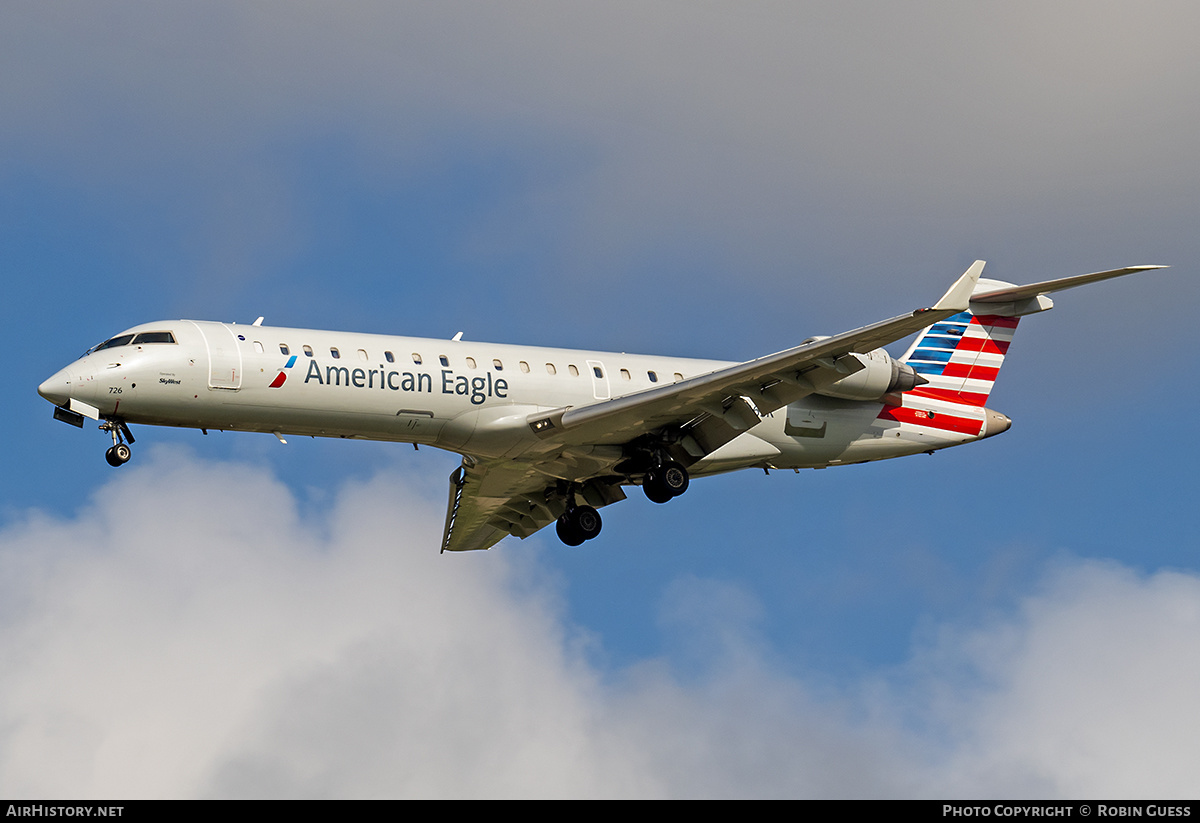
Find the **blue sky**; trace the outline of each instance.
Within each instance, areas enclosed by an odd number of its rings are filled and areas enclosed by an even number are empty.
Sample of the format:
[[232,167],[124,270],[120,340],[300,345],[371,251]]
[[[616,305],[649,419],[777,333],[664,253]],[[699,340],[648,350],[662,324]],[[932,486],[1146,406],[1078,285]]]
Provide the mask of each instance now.
[[[0,660],[0,790],[24,796],[1196,796],[1200,581],[1193,524],[1195,369],[1191,361],[1200,176],[1193,149],[1200,116],[1189,4],[880,4],[210,3],[192,9],[116,1],[99,7],[9,3],[0,12],[0,262],[11,401],[0,490]],[[929,304],[977,257],[995,279],[1027,282],[1133,264],[1173,267],[1058,295],[1056,310],[1023,321],[990,403],[1015,420],[1005,436],[933,456],[806,473],[745,473],[703,481],[666,507],[638,496],[606,512],[603,538],[571,551],[549,534],[457,558],[435,553],[454,455],[400,446],[138,428],[134,461],[116,472],[103,462],[104,435],[56,423],[35,386],[94,343],[136,323],[178,317],[432,336],[742,360]]]

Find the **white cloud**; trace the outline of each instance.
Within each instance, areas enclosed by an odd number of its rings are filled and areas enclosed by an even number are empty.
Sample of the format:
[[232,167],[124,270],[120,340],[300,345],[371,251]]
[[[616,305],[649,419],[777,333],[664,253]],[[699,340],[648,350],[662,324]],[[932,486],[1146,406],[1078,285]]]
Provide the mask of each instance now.
[[[1027,599],[1017,617],[996,622],[983,631],[951,633],[925,662],[931,662],[925,692],[940,698],[928,706],[954,742],[939,773],[947,794],[978,795],[982,786],[991,786],[995,795],[1093,797],[1192,797],[1200,788],[1194,765],[1200,761],[1200,655],[1200,576],[1166,570],[1145,578],[1115,563],[1092,561],[1069,563],[1052,574],[1041,592]],[[951,673],[965,668],[971,675],[967,681]]]
[[1116,565],[1072,561],[1059,568],[1019,610],[970,631],[949,626],[905,665],[833,691],[816,671],[797,678],[757,632],[762,608],[743,585],[682,577],[663,595],[662,624],[669,656],[620,671],[602,671],[577,652],[588,638],[564,620],[555,586],[538,570],[536,541],[465,556],[436,554],[442,492],[390,474],[342,488],[328,510],[306,511],[280,482],[249,466],[200,462],[186,452],[159,449],[123,470],[77,516],[61,521],[34,514],[0,533],[0,789],[9,796],[77,797],[302,796],[1194,796],[1200,720],[1200,578],[1166,571],[1146,578]]
[[1194,795],[1200,709],[1200,578],[1169,571],[1145,578],[1114,564],[1067,562],[1019,610],[973,630],[947,629],[903,667],[830,693],[786,672],[756,630],[762,607],[736,583],[681,578],[665,593],[662,614],[671,660],[647,660],[623,672],[601,672],[577,654],[581,633],[563,621],[553,585],[539,575],[535,545],[522,543],[485,554],[437,555],[438,499],[398,476],[343,487],[329,511],[303,512],[281,483],[246,465],[203,463],[181,451],[159,450],[112,480],[78,516],[62,521],[35,515],[0,532],[0,792],[27,797],[431,797],[771,797],[933,797]]
[[0,673],[1,784],[7,794],[24,796],[357,795],[467,795],[637,793],[644,783],[613,758],[605,770],[602,735],[596,733],[590,673],[567,653],[548,588],[526,583],[511,554],[437,555],[441,506],[394,476],[343,489],[331,512],[304,514],[281,484],[246,466],[199,463],[181,452],[162,450],[100,490],[94,503],[69,523],[36,518],[2,537],[5,672]]

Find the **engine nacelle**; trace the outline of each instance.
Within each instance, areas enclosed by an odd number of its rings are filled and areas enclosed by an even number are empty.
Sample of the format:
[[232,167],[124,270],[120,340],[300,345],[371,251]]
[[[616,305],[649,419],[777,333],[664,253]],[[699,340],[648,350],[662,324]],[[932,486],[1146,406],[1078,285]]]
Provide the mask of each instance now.
[[883,349],[879,348],[865,354],[851,353],[845,356],[854,358],[863,365],[862,369],[818,390],[818,394],[842,399],[868,401],[881,399],[887,393],[907,391],[927,382],[909,366],[893,358]]

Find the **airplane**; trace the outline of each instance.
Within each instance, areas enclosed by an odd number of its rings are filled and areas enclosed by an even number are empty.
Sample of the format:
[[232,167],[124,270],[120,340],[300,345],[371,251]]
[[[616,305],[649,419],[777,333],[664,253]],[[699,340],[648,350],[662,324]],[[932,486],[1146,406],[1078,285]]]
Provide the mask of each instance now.
[[[575,547],[598,536],[603,525],[598,509],[625,499],[625,487],[640,485],[651,502],[665,503],[687,491],[691,478],[749,468],[778,469],[824,468],[923,453],[988,438],[1010,429],[1010,418],[985,406],[1020,318],[1053,308],[1049,293],[1164,266],[1134,266],[1019,286],[981,277],[985,262],[977,260],[934,305],[832,336],[811,337],[794,347],[742,363],[523,346],[418,338],[276,327],[182,320],[135,326],[99,344],[38,386],[39,394],[55,405],[54,418],[82,428],[89,417],[112,437],[106,462],[117,467],[131,459],[132,424],[272,433],[283,443],[289,435],[368,439],[434,446],[462,455],[452,475],[441,551],[486,550],[510,535],[524,539],[553,523],[562,542]],[[904,355],[896,359],[881,347],[920,332]]]

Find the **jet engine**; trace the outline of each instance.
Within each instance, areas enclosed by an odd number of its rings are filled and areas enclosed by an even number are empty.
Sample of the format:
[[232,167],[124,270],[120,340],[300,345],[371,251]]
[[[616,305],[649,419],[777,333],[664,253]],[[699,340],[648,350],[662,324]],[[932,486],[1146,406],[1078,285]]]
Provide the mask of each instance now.
[[893,358],[882,347],[867,353],[851,353],[839,359],[854,358],[863,368],[830,384],[817,389],[817,394],[844,399],[864,401],[877,400],[889,393],[907,391],[927,382],[908,365]]

